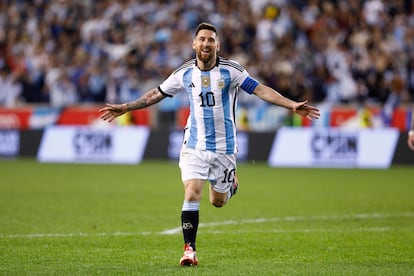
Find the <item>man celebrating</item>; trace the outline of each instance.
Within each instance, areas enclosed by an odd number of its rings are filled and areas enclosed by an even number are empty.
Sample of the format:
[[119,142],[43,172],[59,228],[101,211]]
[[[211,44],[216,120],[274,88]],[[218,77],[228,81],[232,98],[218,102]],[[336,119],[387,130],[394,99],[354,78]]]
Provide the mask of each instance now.
[[235,111],[238,93],[242,91],[255,95],[269,103],[283,107],[312,120],[319,118],[320,114],[318,109],[308,104],[307,101],[297,102],[290,100],[271,88],[258,82],[237,62],[218,56],[220,44],[215,26],[208,23],[201,23],[196,30],[192,45],[196,56],[177,69],[162,83],[156,88],[151,89],[140,98],[131,102],[120,104],[108,104],[100,110],[102,119],[110,122],[120,115],[133,110],[145,108],[159,102],[166,97],[172,97],[180,92],[184,92],[188,95],[190,106],[190,112],[187,122],[179,162],[184,189],[184,198],[181,214],[181,218],[184,241],[184,253],[180,261],[181,266],[189,266],[198,264],[196,253],[196,239],[199,220],[199,210],[202,193],[206,180],[210,183],[209,195],[211,204],[217,207],[223,207],[236,192],[238,188],[238,181],[236,175],[236,156],[237,150],[235,116]]

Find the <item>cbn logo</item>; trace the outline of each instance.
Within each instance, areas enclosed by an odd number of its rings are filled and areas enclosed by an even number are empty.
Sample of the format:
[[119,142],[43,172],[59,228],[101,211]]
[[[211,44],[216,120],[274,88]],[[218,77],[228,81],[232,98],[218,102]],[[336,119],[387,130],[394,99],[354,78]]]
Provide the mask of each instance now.
[[346,161],[353,160],[357,158],[358,150],[358,135],[353,133],[348,133],[336,131],[334,132],[316,132],[311,140],[311,148],[314,158],[319,160],[323,159],[325,160]]
[[92,131],[80,131],[75,134],[73,140],[73,145],[75,153],[79,155],[100,155],[107,154],[111,153],[113,143],[111,134],[106,132]]
[[0,156],[4,155],[9,156],[14,156],[18,154],[20,147],[20,136],[18,131],[10,130],[0,130]]

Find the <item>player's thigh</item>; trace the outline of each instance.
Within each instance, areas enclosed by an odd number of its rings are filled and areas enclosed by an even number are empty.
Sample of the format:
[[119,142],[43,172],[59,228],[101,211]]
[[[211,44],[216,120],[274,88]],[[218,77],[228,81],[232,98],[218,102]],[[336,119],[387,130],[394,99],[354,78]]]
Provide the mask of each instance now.
[[218,193],[222,193],[227,194],[234,180],[237,165],[236,162],[236,158],[235,154],[217,154],[216,159],[212,162],[209,179],[210,181],[212,190]]
[[192,149],[183,148],[180,153],[179,165],[181,172],[181,177],[184,184],[188,180],[194,179],[198,179],[206,181],[208,178],[209,172],[209,168],[208,163],[206,159],[205,152]]

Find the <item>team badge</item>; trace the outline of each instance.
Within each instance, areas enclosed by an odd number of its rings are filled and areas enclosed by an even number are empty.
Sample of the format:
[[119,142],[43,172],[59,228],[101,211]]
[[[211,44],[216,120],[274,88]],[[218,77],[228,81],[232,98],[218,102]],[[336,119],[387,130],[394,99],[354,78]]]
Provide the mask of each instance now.
[[223,79],[219,79],[217,82],[217,86],[219,89],[223,89],[225,85],[224,80]]
[[205,87],[209,87],[210,85],[210,78],[207,76],[202,76],[201,80],[202,82],[202,86]]

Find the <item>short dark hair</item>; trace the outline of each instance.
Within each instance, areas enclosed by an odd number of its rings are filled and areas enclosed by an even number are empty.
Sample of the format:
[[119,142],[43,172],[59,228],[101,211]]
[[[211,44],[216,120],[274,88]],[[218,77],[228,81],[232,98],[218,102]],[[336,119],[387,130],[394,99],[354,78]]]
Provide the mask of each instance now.
[[204,30],[208,30],[212,31],[217,34],[217,30],[215,26],[212,24],[205,22],[203,22],[199,24],[196,30],[195,35],[196,37],[199,32],[199,31]]

